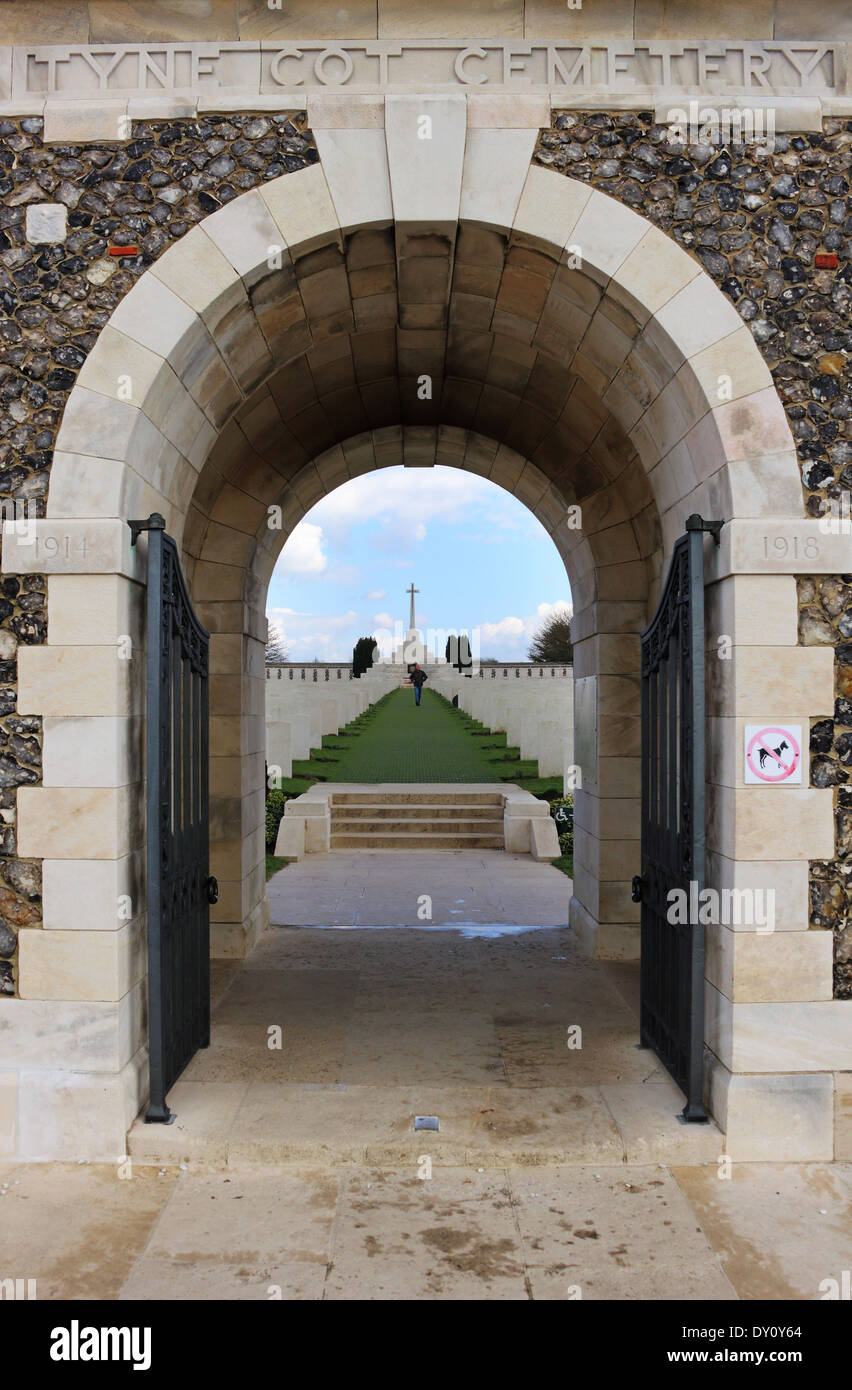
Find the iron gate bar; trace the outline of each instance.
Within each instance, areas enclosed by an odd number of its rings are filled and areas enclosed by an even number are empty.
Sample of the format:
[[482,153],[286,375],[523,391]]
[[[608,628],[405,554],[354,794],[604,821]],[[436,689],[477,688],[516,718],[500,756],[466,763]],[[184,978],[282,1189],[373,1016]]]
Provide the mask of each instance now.
[[633,900],[641,903],[640,1036],[642,1045],[652,1047],[687,1097],[682,1114],[685,1121],[703,1122],[708,1119],[703,1100],[705,930],[700,922],[671,923],[669,893],[680,888],[691,905],[690,884],[695,883],[700,894],[705,882],[705,641],[703,535],[710,532],[718,546],[722,521],[706,521],[694,514],[686,520],[686,534],[677,541],[655,616],[641,634],[641,697],[642,787],[641,874],[633,878]]
[[166,1101],[167,1094],[198,1049],[209,1045],[210,1027],[209,903],[216,901],[219,887],[209,873],[209,633],[200,624],[191,603],[174,540],[165,531],[165,519],[155,512],[145,521],[129,521],[133,545],[143,530],[149,535],[146,610],[146,772],[148,989],[150,1098],[145,1122],[169,1123],[175,1118]]

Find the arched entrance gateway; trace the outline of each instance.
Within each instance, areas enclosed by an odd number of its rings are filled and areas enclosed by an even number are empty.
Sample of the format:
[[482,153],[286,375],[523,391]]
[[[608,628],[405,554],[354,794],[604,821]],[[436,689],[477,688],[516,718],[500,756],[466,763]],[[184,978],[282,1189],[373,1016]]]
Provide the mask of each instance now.
[[480,472],[521,497],[553,536],[569,574],[575,607],[576,755],[584,780],[576,801],[576,875],[570,920],[587,951],[605,959],[635,959],[640,935],[630,884],[640,865],[640,633],[653,613],[673,548],[692,513],[723,522],[718,549],[707,536],[707,882],[718,889],[762,886],[776,891],[775,931],[710,927],[706,971],[707,1101],[734,1158],[832,1156],[835,1073],[850,1068],[850,1001],[831,999],[831,932],[808,931],[808,861],[835,853],[831,788],[744,786],[743,726],[793,718],[804,728],[834,705],[832,649],[798,646],[795,572],[841,572],[844,537],[827,534],[805,513],[793,439],[766,366],[745,323],[693,257],[641,216],[595,189],[531,163],[539,126],[519,100],[433,95],[317,101],[310,115],[320,162],[252,189],[196,225],[158,259],[117,306],[80,371],[58,434],[46,511],[35,540],[6,534],[4,570],[48,574],[48,643],[20,650],[20,710],[44,715],[44,784],[18,791],[18,853],[44,860],[44,930],[21,932],[19,999],[3,1002],[5,1036],[20,1053],[51,1053],[25,1081],[40,1119],[21,1129],[24,1153],[113,1158],[146,1097],[143,726],[144,668],[140,652],[146,573],[145,536],[133,547],[127,521],[159,511],[180,547],[193,602],[211,637],[211,867],[221,886],[212,917],[213,954],[243,955],[267,923],[263,868],[265,592],[275,560],[293,526],[323,493],[372,468],[445,464]]

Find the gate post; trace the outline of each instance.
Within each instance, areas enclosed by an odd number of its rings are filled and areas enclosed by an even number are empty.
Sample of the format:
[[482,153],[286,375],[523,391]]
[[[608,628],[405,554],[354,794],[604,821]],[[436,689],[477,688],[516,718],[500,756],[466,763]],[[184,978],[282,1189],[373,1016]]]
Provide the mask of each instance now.
[[[836,697],[833,648],[800,642],[796,573],[837,574],[849,561],[849,537],[825,535],[816,520],[733,519],[723,530],[721,549],[707,552],[707,879],[728,911],[706,928],[706,1043],[708,1051],[708,1104],[726,1136],[726,1153],[738,1161],[821,1161],[835,1156],[836,1075],[848,1072],[852,1031],[852,1001],[832,998],[832,932],[810,922],[809,861],[831,860],[836,848],[832,788],[810,784],[808,742],[812,722],[831,715]],[[772,725],[792,720],[803,728],[801,785],[746,785],[745,778],[745,725]]]
[[0,1000],[4,1071],[18,1083],[16,1151],[30,1159],[78,1159],[113,1162],[125,1154],[126,1132],[146,1098],[144,841],[142,736],[144,564],[139,564],[125,522],[115,518],[48,518],[35,521],[31,539],[4,528],[3,572],[47,575],[47,643],[19,648],[18,711],[41,717],[43,732],[43,783],[18,789],[17,852],[23,860],[42,860],[42,921],[19,932],[19,997]]

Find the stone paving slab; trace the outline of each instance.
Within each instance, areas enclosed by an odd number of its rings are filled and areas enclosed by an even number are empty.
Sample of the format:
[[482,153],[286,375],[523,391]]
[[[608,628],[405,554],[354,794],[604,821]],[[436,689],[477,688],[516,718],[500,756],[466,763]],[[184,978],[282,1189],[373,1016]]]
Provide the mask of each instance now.
[[177,1163],[193,1160],[212,1166],[226,1166],[228,1158],[230,1133],[237,1113],[250,1084],[245,1078],[226,1081],[192,1081],[183,1076],[169,1094],[170,1106],[175,1117],[169,1125],[145,1124],[143,1116],[138,1117],[128,1137],[128,1152],[136,1163]]
[[210,1047],[196,1054],[184,1074],[186,1080],[198,1082],[232,1082],[238,1080],[254,1081],[267,1079],[277,1084],[297,1081],[318,1083],[333,1082],[339,1078],[340,1064],[339,1060],[344,1038],[343,1028],[326,1028],[320,1041],[313,1029],[294,1027],[291,1021],[288,1025],[287,1051],[285,1055],[269,1048],[267,1026],[263,1023],[217,1025]]
[[525,1246],[525,1256],[531,1296],[536,1299],[629,1300],[733,1300],[738,1297],[705,1233],[696,1225],[695,1214],[669,1172],[662,1165],[571,1170],[550,1169],[512,1177],[513,1203]]
[[63,1164],[23,1164],[9,1167],[1,1181],[10,1185],[0,1200],[0,1269],[3,1277],[35,1279],[37,1300],[74,1299],[93,1300],[114,1299],[146,1247],[152,1230],[182,1173],[174,1167],[160,1177],[156,1168],[134,1166],[131,1178],[119,1178],[119,1162],[113,1165]]
[[372,1169],[349,1174],[342,1179],[333,1267],[329,1274],[325,1296],[330,1299],[525,1300],[529,1297],[525,1274],[524,1249],[504,1172],[482,1174],[442,1168],[429,1179],[419,1179],[413,1167],[399,1171]]
[[834,1280],[842,1289],[843,1271],[852,1269],[852,1164],[837,1162],[831,1165],[819,1164],[778,1165],[764,1164],[733,1165],[730,1178],[720,1178],[718,1166],[672,1168],[674,1177],[721,1260],[724,1271],[743,1297],[754,1299],[823,1299],[831,1290],[823,1281]]
[[227,1175],[202,1173],[176,1187],[120,1295],[121,1299],[191,1300],[196,1299],[268,1299],[278,1290],[283,1299],[320,1299],[331,1255],[330,1245],[337,1197],[337,1181],[323,1174],[268,1171]]
[[848,1269],[852,1164],[735,1164],[731,1180],[719,1178],[717,1166],[607,1163],[529,1168],[506,1165],[481,1171],[454,1165],[433,1153],[431,1171],[422,1152],[395,1164],[369,1162],[334,1168],[316,1162],[295,1167],[244,1167],[215,1172],[196,1164],[159,1166],[118,1165],[5,1164],[0,1172],[0,1264],[5,1278],[35,1279],[38,1300],[257,1300],[284,1299],[455,1300],[816,1300],[825,1296],[820,1284]]
[[582,1031],[583,1046],[577,1050],[566,1046],[566,1029],[562,1023],[545,1023],[540,1021],[504,1022],[499,1030],[499,1042],[508,1083],[522,1087],[564,1085],[568,1087],[592,1084],[640,1083],[661,1078],[664,1074],[661,1064],[653,1053],[637,1047],[635,1021],[625,1008],[623,1027],[616,1019],[611,1027],[588,1026]]
[[465,1009],[459,998],[458,1027],[449,1029],[443,1010],[413,1007],[409,1012],[402,1030],[398,1012],[380,1006],[370,1012],[361,1006],[348,1027],[340,1072],[353,1084],[375,1084],[380,1077],[383,1085],[402,1084],[487,1085],[507,1080],[493,1019],[487,1010]]

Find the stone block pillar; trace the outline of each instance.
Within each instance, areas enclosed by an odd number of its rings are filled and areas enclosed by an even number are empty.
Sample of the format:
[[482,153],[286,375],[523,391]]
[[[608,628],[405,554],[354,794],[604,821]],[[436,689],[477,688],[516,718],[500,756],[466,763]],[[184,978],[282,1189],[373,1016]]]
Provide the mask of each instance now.
[[[48,640],[44,646],[20,647],[18,711],[43,720],[43,777],[41,786],[21,786],[17,796],[17,850],[22,860],[42,859],[42,916],[19,930],[18,998],[0,999],[5,1097],[14,1118],[8,1151],[34,1158],[75,1159],[82,1153],[105,1162],[122,1156],[127,1129],[144,1100],[147,1074],[145,1019],[144,797],[142,716],[144,696],[143,586],[136,580],[136,560],[123,522],[64,523],[70,542],[67,554],[61,538],[51,563],[48,523],[40,523],[40,550],[4,537],[4,569],[13,572],[48,570]],[[107,573],[75,572],[99,563]]]
[[[831,859],[834,849],[832,790],[810,787],[807,742],[811,720],[833,710],[833,653],[830,648],[798,646],[796,584],[794,575],[749,573],[726,576],[708,586],[706,612],[707,710],[707,881],[719,895],[718,920],[707,926],[706,1031],[708,1054],[708,1104],[727,1137],[727,1152],[742,1160],[819,1160],[833,1157],[834,1077],[852,1045],[852,1001],[832,999],[832,932],[809,928],[808,860]],[[781,719],[801,725],[805,742],[801,785],[745,785],[745,724],[775,724]]]
[[640,871],[640,715],[639,632],[645,621],[645,605],[635,601],[595,603],[574,619],[574,762],[579,769],[580,785],[575,788],[574,885],[570,921],[584,947],[599,958],[637,959],[639,954],[639,907],[631,901],[631,877]]

